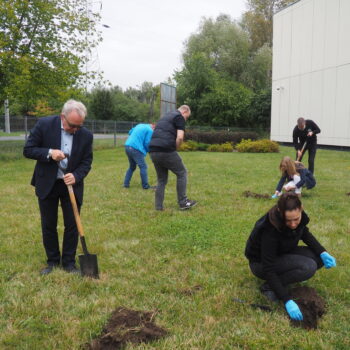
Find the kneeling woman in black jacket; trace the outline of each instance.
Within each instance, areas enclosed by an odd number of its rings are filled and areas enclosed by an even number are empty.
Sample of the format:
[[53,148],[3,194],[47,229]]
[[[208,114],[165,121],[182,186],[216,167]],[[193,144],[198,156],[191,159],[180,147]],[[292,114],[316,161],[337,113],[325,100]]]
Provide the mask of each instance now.
[[[279,199],[277,205],[272,208],[269,212],[257,221],[253,230],[246,244],[245,254],[249,261],[249,265],[251,270],[254,275],[266,281],[260,288],[261,292],[268,298],[273,301],[282,300],[290,317],[295,320],[302,320],[303,316],[298,306],[291,298],[288,291],[289,284],[307,280],[313,276],[317,270],[323,266],[330,268],[336,266],[336,259],[327,253],[325,249],[309,231],[307,226],[309,219],[307,215],[303,210],[302,203],[296,194],[290,193],[285,193]],[[307,246],[297,246],[301,239]]]

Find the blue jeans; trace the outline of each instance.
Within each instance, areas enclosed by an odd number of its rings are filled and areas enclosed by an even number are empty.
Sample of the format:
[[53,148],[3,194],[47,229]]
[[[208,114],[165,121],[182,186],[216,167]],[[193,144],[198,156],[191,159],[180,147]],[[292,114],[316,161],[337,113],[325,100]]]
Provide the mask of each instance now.
[[129,161],[129,168],[126,173],[124,181],[124,187],[129,187],[132,176],[136,168],[136,165],[138,165],[140,169],[140,173],[142,185],[143,188],[146,189],[150,187],[148,183],[147,165],[145,161],[145,157],[143,153],[131,147],[127,146],[125,146],[125,151]]

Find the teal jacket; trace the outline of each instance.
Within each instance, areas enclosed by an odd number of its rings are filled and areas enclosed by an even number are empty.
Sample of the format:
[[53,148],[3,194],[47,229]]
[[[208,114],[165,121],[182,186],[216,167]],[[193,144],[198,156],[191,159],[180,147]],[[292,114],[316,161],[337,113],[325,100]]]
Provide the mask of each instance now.
[[148,147],[153,133],[153,130],[150,124],[139,124],[133,128],[129,131],[129,136],[125,143],[125,146],[128,146],[133,148],[139,151],[145,155],[145,157],[148,151]]

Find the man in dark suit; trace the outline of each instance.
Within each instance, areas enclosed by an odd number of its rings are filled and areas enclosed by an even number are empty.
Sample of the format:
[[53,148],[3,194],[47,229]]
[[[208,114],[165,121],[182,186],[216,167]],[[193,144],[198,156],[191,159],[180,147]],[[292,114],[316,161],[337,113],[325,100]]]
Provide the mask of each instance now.
[[[78,241],[78,233],[68,191],[66,185],[73,185],[79,211],[83,201],[83,180],[90,170],[92,161],[92,147],[93,137],[92,133],[82,126],[87,113],[86,108],[82,103],[74,100],[69,100],[64,105],[60,116],[53,116],[40,118],[32,130],[24,147],[23,153],[25,157],[37,160],[31,183],[35,188],[40,210],[43,241],[47,257],[47,267],[40,271],[42,275],[49,274],[62,263],[63,270],[73,273],[80,273],[75,264],[75,258]],[[61,257],[57,229],[59,201],[62,209],[65,229]],[[64,173],[58,166],[58,162],[61,167],[67,169]]]

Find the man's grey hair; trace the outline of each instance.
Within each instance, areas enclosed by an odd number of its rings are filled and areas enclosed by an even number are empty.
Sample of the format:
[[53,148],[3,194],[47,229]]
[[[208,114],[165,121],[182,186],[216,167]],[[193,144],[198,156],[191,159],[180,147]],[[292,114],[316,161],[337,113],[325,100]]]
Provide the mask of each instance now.
[[87,114],[87,110],[85,106],[82,102],[71,99],[64,104],[64,105],[61,113],[66,116],[73,111],[76,111],[82,118],[84,120]]
[[177,109],[181,112],[189,112],[191,115],[191,111],[189,106],[187,105],[183,105],[181,106]]

